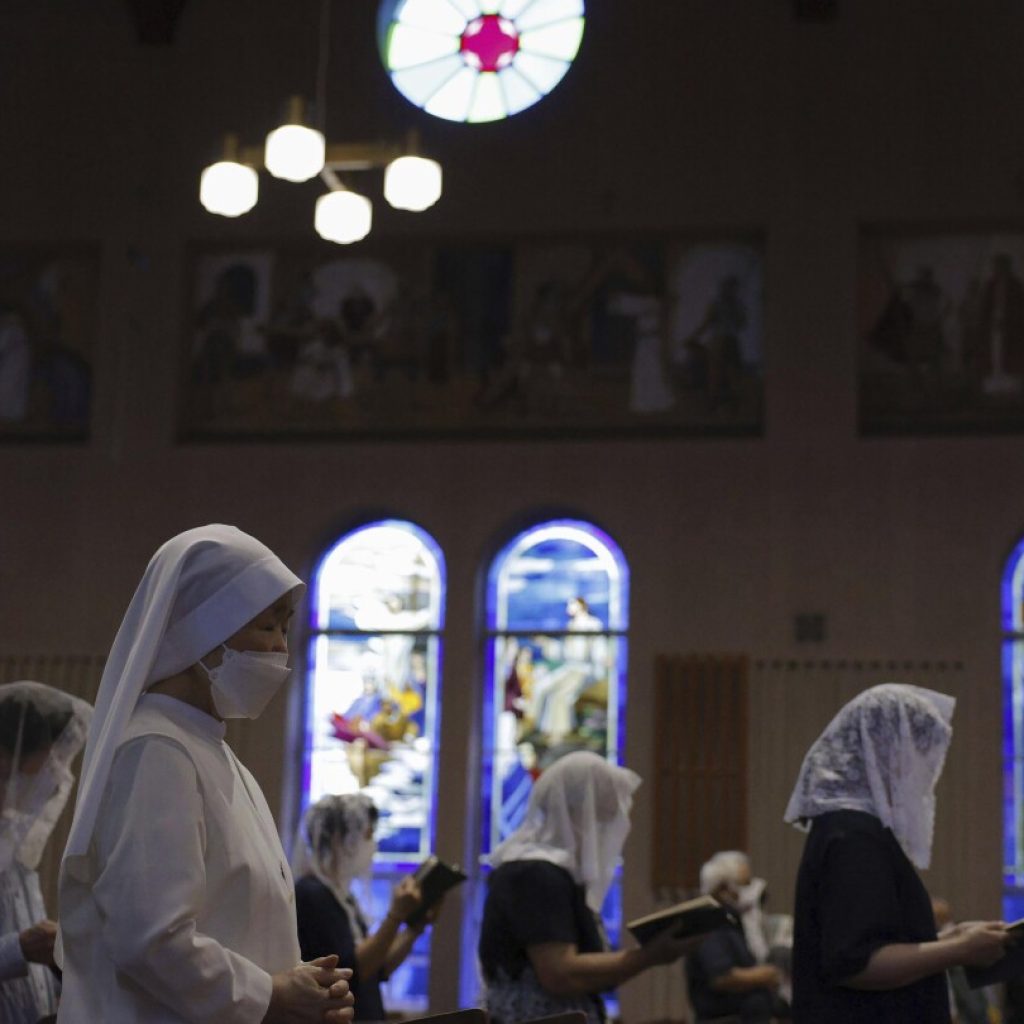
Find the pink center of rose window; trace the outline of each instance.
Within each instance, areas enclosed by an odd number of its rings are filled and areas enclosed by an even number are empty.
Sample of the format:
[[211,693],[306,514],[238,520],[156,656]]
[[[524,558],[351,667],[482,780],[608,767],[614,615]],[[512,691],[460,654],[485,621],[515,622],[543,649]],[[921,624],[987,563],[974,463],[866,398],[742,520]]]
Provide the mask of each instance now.
[[467,63],[482,72],[495,72],[509,65],[519,49],[519,38],[514,26],[510,21],[495,14],[488,14],[474,19],[466,28],[461,37],[460,50]]

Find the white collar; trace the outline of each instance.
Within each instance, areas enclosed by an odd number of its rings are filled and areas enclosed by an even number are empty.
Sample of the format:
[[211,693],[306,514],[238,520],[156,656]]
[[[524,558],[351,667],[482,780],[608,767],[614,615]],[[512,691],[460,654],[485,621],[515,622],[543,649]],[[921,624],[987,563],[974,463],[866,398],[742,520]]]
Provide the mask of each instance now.
[[196,707],[179,699],[163,694],[146,693],[140,697],[137,707],[142,708],[151,708],[163,714],[185,729],[215,741],[222,741],[226,734],[226,724],[218,720]]

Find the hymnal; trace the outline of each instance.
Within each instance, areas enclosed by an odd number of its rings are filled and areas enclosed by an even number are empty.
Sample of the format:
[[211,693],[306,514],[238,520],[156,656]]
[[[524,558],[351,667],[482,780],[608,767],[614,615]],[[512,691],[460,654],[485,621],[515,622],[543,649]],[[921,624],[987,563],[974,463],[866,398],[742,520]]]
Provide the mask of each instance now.
[[722,904],[711,896],[702,896],[655,912],[627,923],[627,928],[640,944],[645,944],[664,931],[671,929],[677,937],[686,937],[711,932],[728,921],[728,912]]
[[421,889],[422,901],[419,907],[411,914],[406,923],[412,925],[418,924],[432,907],[451,889],[465,881],[467,877],[457,865],[448,865],[432,854],[417,870],[412,876]]

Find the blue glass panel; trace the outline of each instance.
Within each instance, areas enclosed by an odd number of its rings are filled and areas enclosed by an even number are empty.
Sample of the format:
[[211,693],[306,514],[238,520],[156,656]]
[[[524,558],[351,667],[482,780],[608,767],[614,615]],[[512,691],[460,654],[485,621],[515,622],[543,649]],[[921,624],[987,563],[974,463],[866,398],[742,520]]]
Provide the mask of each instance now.
[[487,853],[521,824],[535,777],[558,758],[575,750],[592,750],[618,763],[622,736],[625,654],[625,638],[605,633],[564,634],[495,637],[489,645],[488,666],[493,683],[488,688],[485,760],[484,833],[481,851]]
[[[311,587],[311,620],[308,646],[302,808],[326,793],[366,792],[380,811],[375,876],[361,898],[369,915],[379,920],[387,911],[390,890],[404,871],[420,864],[433,850],[436,795],[435,760],[439,730],[442,643],[438,632],[444,622],[445,574],[443,555],[434,541],[414,524],[384,519],[344,535],[321,559]],[[425,935],[384,987],[388,1009],[421,1013],[427,1008],[430,938]]]
[[[398,967],[382,985],[382,995],[385,1008],[389,1013],[398,1011],[424,1013],[428,1006],[428,997],[431,938],[431,929],[427,929],[416,941],[407,959]],[[364,890],[360,903],[371,924],[371,930],[376,927],[387,913],[392,889],[402,876],[401,873],[378,870],[369,884]]]
[[[554,760],[577,749],[594,750],[618,764],[623,747],[627,660],[628,568],[620,550],[609,537],[586,522],[563,519],[546,522],[516,536],[496,557],[488,573],[487,626],[491,635],[485,649],[481,788],[482,810],[481,853],[484,857],[521,823],[535,777]],[[480,1002],[475,952],[486,888],[486,865],[481,862],[465,893],[461,1001],[464,1006]],[[617,947],[621,936],[621,879],[618,875],[601,912],[610,943]],[[614,994],[606,1000],[612,1017],[619,1011]]]
[[550,632],[560,630],[621,630],[627,627],[628,571],[619,549],[607,536],[586,524],[571,520],[558,520],[519,534],[496,558],[489,577],[488,610],[488,627],[493,630]]
[[1005,632],[1024,632],[1024,569],[1024,539],[1016,545],[1007,561],[1002,580],[1002,627]]

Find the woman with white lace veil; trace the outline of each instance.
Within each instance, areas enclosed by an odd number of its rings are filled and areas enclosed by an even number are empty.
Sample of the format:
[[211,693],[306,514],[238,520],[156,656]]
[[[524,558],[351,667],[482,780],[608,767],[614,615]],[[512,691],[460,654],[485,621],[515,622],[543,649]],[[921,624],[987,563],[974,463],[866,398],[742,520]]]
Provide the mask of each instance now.
[[154,554],[129,605],[105,666],[87,742],[74,816],[61,868],[58,960],[64,968],[59,1024],[218,1022],[222,1024],[346,1023],[353,1017],[345,974],[333,958],[302,965],[296,935],[293,882],[274,822],[258,783],[224,742],[226,718],[257,718],[288,678],[287,629],[302,582],[262,543],[231,526],[209,525],[174,536]]
[[493,851],[478,951],[485,987],[486,1007],[492,1021],[504,1024],[570,1011],[584,1011],[590,1024],[598,1024],[606,1018],[600,992],[616,987],[650,967],[675,960],[699,944],[701,937],[679,940],[668,932],[643,947],[619,951],[608,950],[599,915],[629,832],[632,797],[641,780],[635,772],[613,765],[593,752],[576,752],[563,756],[543,772],[533,788],[523,824]]
[[809,831],[797,880],[793,961],[793,1018],[796,1023],[948,1024],[950,1017],[944,971],[952,965],[988,965],[1001,957],[1006,936],[1001,922],[974,922],[938,940],[929,897],[916,871],[930,865],[935,806],[934,791],[952,738],[951,723],[955,701],[950,696],[913,686],[890,683],[871,688],[847,703],[807,752],[784,820]]
[[374,834],[379,812],[367,795],[357,793],[325,796],[308,808],[299,830],[292,859],[293,873],[296,879],[296,907],[299,941],[303,957],[308,960],[333,953],[354,971],[349,985],[355,997],[355,1020],[383,1021],[387,1017],[379,985],[407,958],[417,938],[436,917],[440,905],[434,905],[418,924],[405,923],[422,902],[419,887],[411,876],[404,877],[393,890],[389,910],[377,929],[372,931],[352,890],[352,882],[369,877],[377,847]]
[[47,918],[36,870],[46,844],[75,783],[70,766],[83,746],[92,709],[87,702],[38,682],[22,681],[0,686],[0,784],[4,796],[0,824],[0,1020],[7,1024],[33,1024],[43,1017],[56,1012],[59,987],[54,969],[53,952],[57,924]]

